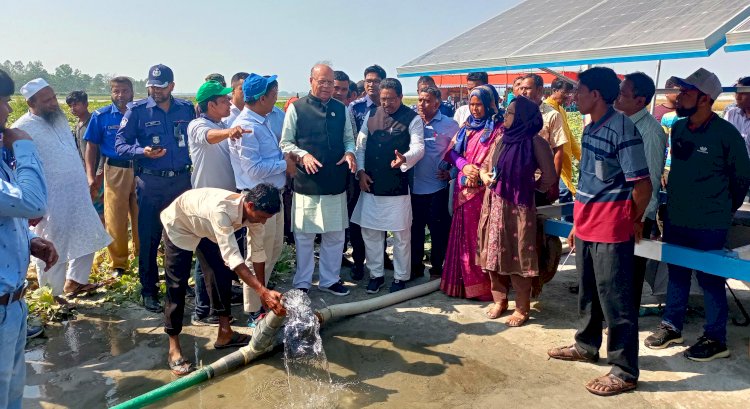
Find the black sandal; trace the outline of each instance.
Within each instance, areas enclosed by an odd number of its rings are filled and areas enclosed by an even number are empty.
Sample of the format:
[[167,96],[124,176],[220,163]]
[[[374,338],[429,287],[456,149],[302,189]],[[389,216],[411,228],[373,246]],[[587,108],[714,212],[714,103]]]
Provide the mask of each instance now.
[[251,340],[251,336],[239,333],[240,332],[233,332],[232,336],[229,342],[220,345],[214,342],[214,349],[222,349],[234,347],[240,347],[247,346]]

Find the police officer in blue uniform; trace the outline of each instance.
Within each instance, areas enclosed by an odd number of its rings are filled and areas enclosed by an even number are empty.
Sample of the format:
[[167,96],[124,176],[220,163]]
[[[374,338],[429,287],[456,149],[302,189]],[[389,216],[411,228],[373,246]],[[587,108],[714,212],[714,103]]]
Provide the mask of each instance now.
[[196,117],[192,102],[175,98],[171,95],[174,88],[174,78],[172,70],[167,66],[159,64],[150,68],[147,83],[150,97],[134,102],[129,108],[123,118],[116,138],[115,149],[122,158],[137,160],[136,175],[136,188],[139,208],[138,223],[140,248],[139,253],[139,273],[142,289],[143,305],[147,310],[158,313],[163,310],[158,298],[158,271],[156,257],[163,230],[159,215],[178,196],[191,188],[191,161],[188,150],[187,131],[188,123]]

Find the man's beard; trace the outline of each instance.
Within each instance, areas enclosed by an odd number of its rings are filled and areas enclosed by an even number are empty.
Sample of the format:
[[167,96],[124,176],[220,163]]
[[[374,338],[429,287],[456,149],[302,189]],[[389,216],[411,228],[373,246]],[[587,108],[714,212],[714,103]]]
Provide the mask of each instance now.
[[676,111],[675,111],[678,117],[689,117],[696,113],[698,109],[697,105],[694,105],[694,106],[690,108],[682,107],[676,107]]
[[41,112],[40,116],[50,125],[54,125],[56,121],[62,119],[66,120],[64,112],[59,107],[56,109],[51,111],[47,111]]

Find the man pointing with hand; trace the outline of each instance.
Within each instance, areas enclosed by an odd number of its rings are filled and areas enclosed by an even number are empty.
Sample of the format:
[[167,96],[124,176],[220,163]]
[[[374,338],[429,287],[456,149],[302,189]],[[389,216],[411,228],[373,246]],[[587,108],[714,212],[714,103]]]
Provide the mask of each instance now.
[[365,245],[367,265],[371,277],[366,292],[376,294],[384,284],[383,249],[383,236],[386,231],[392,231],[394,238],[394,279],[389,292],[403,290],[411,272],[411,234],[412,214],[408,172],[424,155],[424,127],[421,118],[412,110],[402,104],[402,86],[398,80],[387,78],[380,83],[380,106],[366,117],[358,135],[356,152],[358,167],[357,175],[362,193],[352,215],[352,222],[361,226]]

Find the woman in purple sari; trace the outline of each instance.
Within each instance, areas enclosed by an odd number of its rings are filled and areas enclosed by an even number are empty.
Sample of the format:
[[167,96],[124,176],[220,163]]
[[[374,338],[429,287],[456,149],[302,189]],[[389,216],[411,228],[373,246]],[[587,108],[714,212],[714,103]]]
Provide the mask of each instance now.
[[495,140],[501,136],[504,129],[502,125],[503,118],[498,109],[496,91],[490,86],[486,85],[474,88],[470,94],[469,105],[471,114],[454,139],[454,144],[445,157],[445,161],[454,166],[458,171],[453,198],[453,216],[440,289],[446,294],[453,297],[470,298],[486,301],[492,300],[490,279],[476,263],[478,225],[485,188],[481,183],[479,176],[479,168],[488,155]]
[[[520,95],[508,107],[505,118],[505,131],[483,163],[480,170],[481,179],[487,187],[479,224],[477,262],[489,276],[492,286],[493,305],[486,315],[491,319],[498,318],[508,307],[508,295],[511,285],[515,293],[515,311],[506,322],[507,326],[517,327],[526,322],[529,316],[532,278],[539,274],[536,235],[535,189],[543,193],[557,181],[552,152],[548,143],[536,134],[542,129],[543,121],[538,105]],[[535,183],[535,171],[541,169],[541,176]]]

